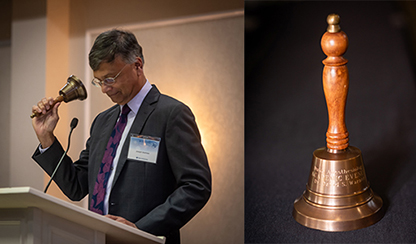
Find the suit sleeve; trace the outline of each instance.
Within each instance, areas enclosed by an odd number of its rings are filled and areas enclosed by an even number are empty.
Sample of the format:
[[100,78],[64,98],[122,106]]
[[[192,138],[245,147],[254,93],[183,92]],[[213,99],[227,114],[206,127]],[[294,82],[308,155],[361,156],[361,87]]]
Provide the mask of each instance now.
[[[74,163],[69,156],[65,156],[62,163],[54,176],[54,180],[63,193],[70,199],[74,201],[82,200],[88,193],[88,153],[89,143],[87,140],[87,148],[81,152],[79,160]],[[51,176],[63,154],[64,154],[64,150],[59,142],[56,138],[51,147],[43,153],[40,153],[37,148],[32,157],[50,177]]]
[[169,196],[165,202],[154,209],[145,216],[135,223],[138,228],[151,233],[169,233],[179,229],[201,210],[208,200],[211,193],[211,174],[206,155],[201,143],[200,135],[193,115],[189,108],[183,104],[178,104],[171,112],[167,124],[165,137],[167,152],[171,167],[177,183],[177,189]]

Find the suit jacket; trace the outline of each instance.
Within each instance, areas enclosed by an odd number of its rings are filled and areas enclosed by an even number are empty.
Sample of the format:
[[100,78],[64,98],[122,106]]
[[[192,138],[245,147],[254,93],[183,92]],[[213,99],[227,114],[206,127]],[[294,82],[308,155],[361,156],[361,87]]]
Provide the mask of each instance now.
[[[161,138],[156,164],[152,163],[126,159],[131,138],[128,136],[123,146],[109,199],[109,214],[121,216],[134,223],[140,229],[156,235],[166,236],[169,243],[179,243],[179,229],[191,219],[208,201],[211,191],[211,175],[206,155],[202,146],[199,132],[192,112],[186,105],[172,98],[161,94],[154,85],[145,98],[132,125],[129,134],[152,136]],[[90,202],[96,179],[108,140],[117,120],[120,110],[120,105],[115,105],[97,116],[93,121],[90,131],[90,137],[86,143],[86,148],[81,152],[78,160],[73,162],[67,155],[55,176],[54,180],[66,196],[72,200],[77,201],[83,199],[88,193]],[[41,154],[37,149],[32,157],[50,176],[64,151],[57,139],[54,144],[45,152]]]

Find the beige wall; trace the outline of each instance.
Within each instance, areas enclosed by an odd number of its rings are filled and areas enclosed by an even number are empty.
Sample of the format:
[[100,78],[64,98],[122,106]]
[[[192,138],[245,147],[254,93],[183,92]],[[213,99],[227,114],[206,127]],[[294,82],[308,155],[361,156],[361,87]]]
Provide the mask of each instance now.
[[10,144],[9,155],[10,161],[1,163],[9,163],[9,182],[10,186],[31,186],[38,189],[43,188],[43,172],[40,171],[38,166],[31,163],[31,158],[34,148],[37,144],[37,140],[31,127],[30,115],[32,106],[37,99],[44,94],[45,90],[46,66],[46,17],[45,0],[35,0],[31,1],[21,0],[13,1],[13,9],[11,27],[11,55],[10,108],[10,123],[8,128],[10,132]]
[[155,21],[185,17],[209,14],[213,13],[240,10],[244,9],[244,2],[241,0],[213,0],[209,1],[199,0],[154,0],[150,1],[138,0],[121,0],[117,1],[111,0],[71,0],[71,35],[84,35],[84,30],[98,28]]
[[0,1],[0,73],[0,84],[2,88],[0,91],[0,96],[1,112],[3,116],[0,116],[0,127],[2,130],[2,140],[0,140],[0,154],[4,156],[3,162],[0,162],[0,187],[10,186],[10,136],[11,90],[11,28],[12,4],[11,0]]
[[[30,158],[37,143],[31,127],[29,116],[31,106],[43,96],[56,96],[70,74],[75,74],[83,80],[90,96],[85,102],[75,101],[61,106],[57,135],[65,147],[70,120],[76,116],[81,120],[73,135],[69,155],[75,159],[84,146],[91,122],[96,113],[111,104],[107,98],[88,85],[91,78],[86,57],[94,37],[102,30],[114,27],[123,27],[134,31],[143,46],[146,60],[145,71],[149,80],[157,85],[160,90],[188,104],[195,114],[209,159],[213,175],[213,194],[207,205],[182,231],[182,243],[243,243],[244,189],[243,99],[244,85],[243,72],[244,46],[242,1],[178,1],[80,0],[13,0],[13,11],[20,14],[13,18],[12,47],[0,48],[0,52],[10,50],[11,94],[8,98],[6,92],[1,91],[1,98],[10,100],[9,107],[2,110],[11,114],[9,121],[0,121],[10,128],[10,149],[0,149],[11,159],[7,162],[2,162],[0,170],[9,170],[8,178],[0,179],[0,186],[28,185],[40,189],[44,186],[43,172]],[[7,69],[7,54],[0,61],[0,69]],[[24,13],[31,8],[39,8],[35,17]],[[55,187],[49,193],[65,199]]]
[[2,89],[0,89],[0,104],[2,104],[2,108],[1,110],[2,116],[0,116],[0,128],[2,128],[2,140],[0,140],[0,147],[1,153],[4,157],[0,163],[0,187],[4,187],[9,186],[10,176],[10,164],[8,163],[10,160],[10,122],[11,84],[11,62],[10,64],[11,56],[11,50],[10,43],[3,41],[0,45],[0,80]]

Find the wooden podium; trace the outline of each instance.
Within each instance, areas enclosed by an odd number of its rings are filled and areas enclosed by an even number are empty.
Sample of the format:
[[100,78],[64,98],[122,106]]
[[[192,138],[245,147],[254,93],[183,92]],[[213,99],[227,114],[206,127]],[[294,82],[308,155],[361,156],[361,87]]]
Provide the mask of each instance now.
[[19,243],[30,244],[85,244],[90,243],[99,244],[103,243],[112,244],[120,243],[127,244],[131,243],[140,244],[148,244],[165,243],[165,238],[152,235],[148,233],[117,222],[65,201],[61,200],[35,189],[28,187],[14,187],[12,188],[0,188],[0,243],[9,244]]

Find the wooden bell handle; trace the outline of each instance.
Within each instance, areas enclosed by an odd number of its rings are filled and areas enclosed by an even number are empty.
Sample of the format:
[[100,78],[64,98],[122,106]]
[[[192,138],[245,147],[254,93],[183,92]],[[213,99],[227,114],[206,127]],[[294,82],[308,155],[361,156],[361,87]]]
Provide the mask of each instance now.
[[[59,95],[53,102],[52,106],[51,104],[51,110],[52,108],[56,103],[64,101],[64,97],[61,95]],[[35,112],[32,113],[30,117],[31,118],[32,118],[36,117],[40,115],[39,113],[35,111]],[[49,111],[48,109],[47,111]]]
[[327,32],[322,36],[321,45],[323,52],[327,55],[326,59],[322,61],[324,65],[323,74],[323,87],[327,105],[329,124],[326,135],[327,139],[327,148],[334,150],[343,150],[348,148],[349,142],[348,133],[345,122],[345,110],[349,84],[349,79],[348,70],[346,65],[348,61],[341,56],[346,52],[348,45],[348,39],[346,35],[339,26],[340,20],[339,16],[335,14],[331,14],[327,18],[328,25]]

